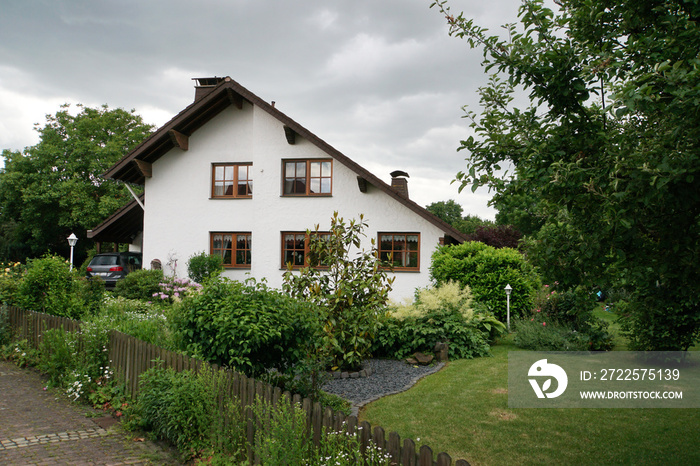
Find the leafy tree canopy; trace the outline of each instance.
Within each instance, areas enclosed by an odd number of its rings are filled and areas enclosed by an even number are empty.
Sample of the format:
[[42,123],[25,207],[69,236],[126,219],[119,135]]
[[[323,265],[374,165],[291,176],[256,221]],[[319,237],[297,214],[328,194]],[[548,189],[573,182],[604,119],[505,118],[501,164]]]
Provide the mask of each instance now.
[[[454,16],[444,0],[433,3],[446,15],[453,35],[466,39],[471,46],[483,50],[485,70],[494,72],[488,85],[480,90],[482,114],[468,113],[474,133],[460,146],[468,153],[466,170],[457,175],[462,187],[490,185],[502,200],[514,193],[538,199],[537,210],[542,226],[529,256],[539,264],[545,274],[567,284],[622,286],[632,293],[626,324],[632,348],[645,350],[686,349],[700,337],[700,90],[700,4],[689,0],[651,0],[639,3],[616,0],[558,0],[557,11],[545,8],[541,0],[524,0],[519,12],[520,25],[506,25],[507,39],[492,35],[462,15]],[[513,106],[515,89],[525,90],[531,103],[525,109]],[[501,174],[506,167],[513,167],[507,176]]]
[[48,115],[44,128],[36,127],[40,137],[39,143],[20,152],[4,150],[5,167],[0,172],[0,219],[2,226],[0,245],[0,255],[18,260],[28,256],[35,257],[49,251],[64,254],[68,248],[66,239],[72,231],[83,241],[78,241],[77,258],[87,249],[86,231],[94,227],[132,198],[125,187],[112,180],[103,179],[99,176],[148,136],[153,127],[144,123],[141,117],[130,111],[119,109],[109,109],[106,105],[99,108],[91,108],[79,105],[77,114],[72,115],[66,103],[55,115]]
[[432,203],[426,207],[427,210],[457,229],[466,234],[471,234],[475,232],[480,226],[494,225],[490,220],[484,220],[475,215],[470,215],[462,216],[463,210],[462,206],[453,200],[441,201]]

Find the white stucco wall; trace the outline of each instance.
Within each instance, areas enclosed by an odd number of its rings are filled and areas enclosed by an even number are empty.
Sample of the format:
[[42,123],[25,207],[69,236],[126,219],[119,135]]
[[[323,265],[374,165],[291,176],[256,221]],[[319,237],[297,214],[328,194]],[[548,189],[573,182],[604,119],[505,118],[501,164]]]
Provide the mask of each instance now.
[[[146,207],[144,217],[143,260],[146,265],[156,258],[160,259],[166,272],[186,276],[188,258],[196,253],[209,250],[209,232],[216,231],[252,232],[252,264],[249,270],[227,270],[224,275],[236,279],[245,279],[249,274],[257,278],[265,277],[271,286],[280,288],[284,271],[281,266],[281,231],[304,231],[320,224],[322,230],[328,228],[332,213],[336,211],[347,220],[363,214],[369,226],[364,247],[370,249],[370,238],[377,238],[377,232],[421,233],[420,258],[420,272],[396,272],[392,299],[412,298],[415,287],[428,286],[430,257],[444,233],[439,229],[381,191],[369,185],[367,193],[359,192],[356,173],[337,161],[333,162],[333,193],[331,197],[285,197],[281,196],[282,158],[329,158],[327,154],[298,135],[294,145],[287,144],[282,123],[264,111],[244,102],[243,111],[231,106],[194,133],[189,140],[189,151],[173,149],[155,162],[152,168],[153,177],[146,180]],[[212,162],[252,162],[253,199],[211,199]]]

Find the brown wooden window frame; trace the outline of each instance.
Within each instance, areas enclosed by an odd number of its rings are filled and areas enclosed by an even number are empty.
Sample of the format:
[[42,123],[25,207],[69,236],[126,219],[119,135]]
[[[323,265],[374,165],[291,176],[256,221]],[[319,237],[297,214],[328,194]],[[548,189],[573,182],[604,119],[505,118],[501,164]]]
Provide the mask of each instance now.
[[[297,254],[303,254],[303,265],[297,263],[297,259],[292,266],[292,269],[297,270],[309,266],[308,260],[309,252],[309,242],[308,240],[309,236],[317,234],[323,236],[329,236],[331,232],[325,231],[314,231],[309,234],[304,231],[283,231],[281,234],[281,263],[282,268],[287,269],[288,267],[287,254],[288,251]],[[294,235],[295,244],[298,241],[299,237],[303,237],[303,247],[301,248],[296,245],[292,248],[287,248],[287,235]],[[322,269],[327,267],[320,266],[316,268]]]
[[[393,271],[420,271],[420,261],[421,235],[417,232],[379,232],[377,235],[377,241],[379,257],[383,262],[393,263]],[[386,241],[381,240],[383,236],[391,236],[391,246],[388,250],[385,246]],[[416,248],[412,250],[410,247],[411,242],[407,241],[410,236],[416,236]],[[415,256],[415,266],[405,265],[407,261],[410,265],[410,255]],[[397,255],[401,257],[399,266],[396,263],[398,259],[394,259]],[[403,241],[397,241],[397,237],[404,237]],[[397,244],[401,244],[402,248],[397,248]]]
[[[252,162],[234,163],[213,163],[211,174],[211,198],[216,199],[248,199],[253,197],[252,186],[253,182],[252,175]],[[216,194],[217,183],[223,183],[224,194]],[[227,178],[225,173],[227,168],[233,168],[233,174],[232,178]],[[223,168],[225,175],[221,178],[217,178],[217,168]],[[238,187],[241,182],[244,182],[245,190],[244,194],[239,193]],[[246,178],[240,178],[240,168],[246,167]],[[225,188],[228,181],[231,185],[231,194],[225,194]]]
[[[286,159],[282,161],[282,195],[285,197],[301,197],[332,196],[333,186],[333,159],[318,159],[313,158],[309,159]],[[313,180],[318,180],[319,187],[323,188],[323,180],[328,180],[328,192],[311,192],[311,186]],[[318,176],[312,176],[312,164],[320,164]],[[289,176],[288,171],[288,164],[295,164],[293,176]],[[300,179],[304,179],[304,192],[298,189]],[[324,172],[324,163],[330,163],[330,173]],[[297,174],[301,164],[305,165],[303,175]],[[287,186],[291,181],[294,192],[287,192]]]
[[[210,232],[210,255],[219,254],[224,260],[223,267],[231,269],[250,269],[252,262],[252,254],[251,250],[252,240],[252,232],[247,232],[214,231],[216,232]],[[215,235],[231,236],[230,247],[225,246],[223,237],[221,247],[215,248]],[[239,244],[240,236],[244,237],[244,247],[240,249]],[[242,263],[239,259],[241,253],[246,254]],[[226,257],[228,251],[230,259],[227,264]]]

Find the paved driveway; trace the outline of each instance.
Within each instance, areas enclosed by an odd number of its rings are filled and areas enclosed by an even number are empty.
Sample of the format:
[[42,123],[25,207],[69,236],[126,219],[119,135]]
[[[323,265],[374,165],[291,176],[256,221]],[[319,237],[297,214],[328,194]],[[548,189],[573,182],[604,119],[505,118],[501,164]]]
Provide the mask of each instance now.
[[43,377],[32,369],[20,369],[6,361],[0,361],[0,465],[117,465],[178,464],[171,450],[147,441],[134,441],[117,425],[110,426],[113,422],[102,413],[82,405],[71,404],[63,394],[50,390],[44,390],[45,382]]

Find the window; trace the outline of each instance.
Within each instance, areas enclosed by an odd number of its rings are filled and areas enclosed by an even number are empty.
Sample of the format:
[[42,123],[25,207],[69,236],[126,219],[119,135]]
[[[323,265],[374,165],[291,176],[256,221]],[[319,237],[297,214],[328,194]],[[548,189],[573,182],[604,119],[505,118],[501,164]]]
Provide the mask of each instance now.
[[313,159],[311,160],[301,160],[283,161],[283,167],[284,179],[283,194],[286,196],[303,196],[330,195],[332,192],[332,160],[328,159],[320,160]]
[[[286,268],[288,264],[292,263],[292,268],[300,268],[308,266],[309,246],[308,236],[306,232],[282,232],[282,267]],[[327,237],[329,236],[329,232],[314,232],[311,234],[316,234]]]
[[210,234],[210,250],[212,255],[221,255],[224,267],[229,268],[250,268],[251,264],[251,233],[247,232],[215,232]]
[[212,168],[212,198],[251,198],[253,189],[252,172],[252,163],[237,163],[235,164],[214,164]]
[[385,262],[392,264],[395,270],[419,270],[420,242],[420,235],[417,233],[379,233],[379,249],[380,259]]

